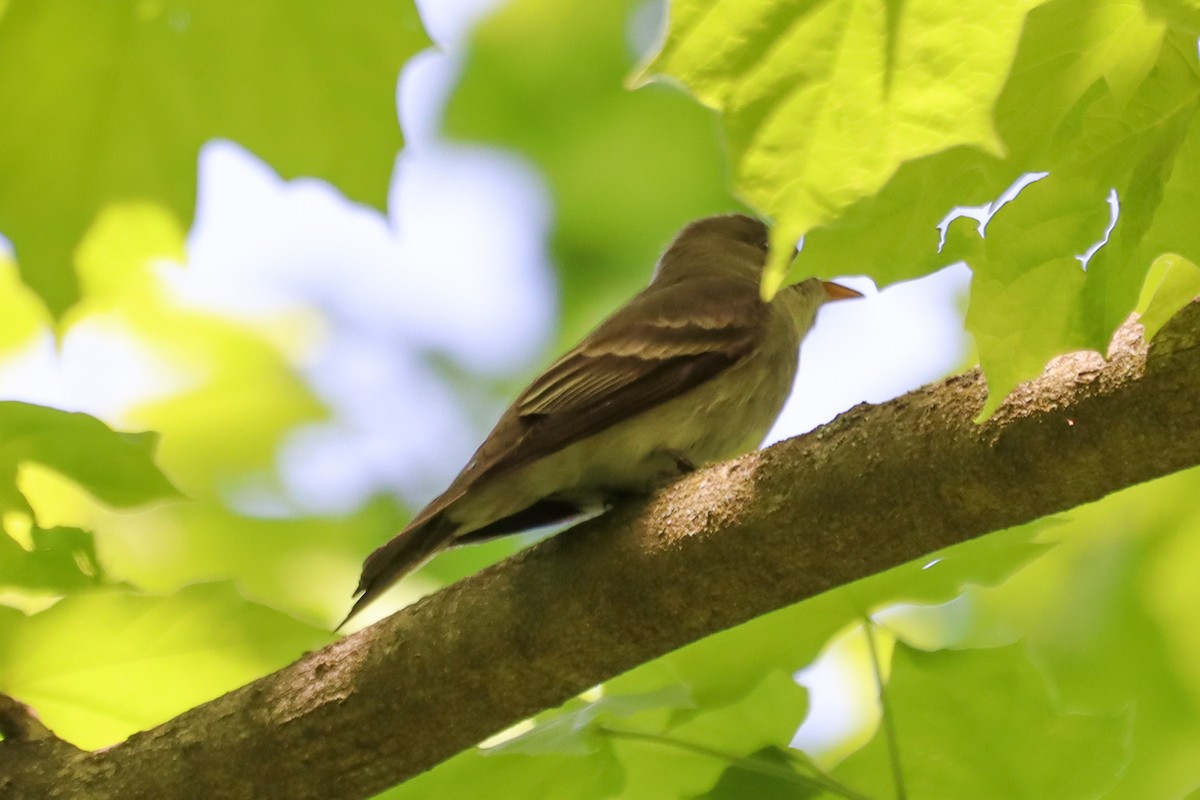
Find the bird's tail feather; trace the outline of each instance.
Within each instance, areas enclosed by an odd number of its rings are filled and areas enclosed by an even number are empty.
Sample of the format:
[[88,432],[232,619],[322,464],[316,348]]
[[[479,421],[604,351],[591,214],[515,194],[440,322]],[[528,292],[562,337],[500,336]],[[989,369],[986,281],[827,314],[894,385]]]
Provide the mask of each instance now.
[[397,581],[451,541],[454,525],[442,514],[435,515],[415,526],[410,526],[372,553],[365,561],[356,594],[361,593],[347,616],[335,630],[339,629]]

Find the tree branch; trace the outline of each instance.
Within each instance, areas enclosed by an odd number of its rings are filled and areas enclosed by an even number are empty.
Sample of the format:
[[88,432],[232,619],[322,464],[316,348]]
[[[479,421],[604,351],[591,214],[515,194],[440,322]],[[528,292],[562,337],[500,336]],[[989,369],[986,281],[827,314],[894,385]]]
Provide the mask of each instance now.
[[879,405],[857,407],[821,429],[752,455],[690,476],[643,503],[631,503],[473,576],[294,664],[102,752],[76,756],[60,750],[37,754],[0,742],[0,794],[5,797],[174,798],[363,798],[413,776],[509,725],[690,641],[961,541],[1100,498],[1112,491],[1200,463],[1200,305],[1192,303],[1164,328],[1147,352],[1135,324],[1119,330],[1108,364],[1095,354],[1074,354],[1056,360],[1039,379],[1019,388],[991,421],[972,423],[985,398],[985,382],[976,370]]

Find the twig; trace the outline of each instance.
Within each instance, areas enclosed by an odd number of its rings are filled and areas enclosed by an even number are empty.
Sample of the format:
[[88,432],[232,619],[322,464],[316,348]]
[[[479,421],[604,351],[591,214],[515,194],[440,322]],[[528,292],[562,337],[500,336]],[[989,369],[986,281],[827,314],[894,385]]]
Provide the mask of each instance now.
[[882,671],[877,644],[875,638],[875,626],[870,617],[865,617],[864,628],[879,696],[881,715],[881,724],[888,744],[889,758],[896,790],[896,800],[906,800],[906,791],[903,777],[897,738],[895,732],[893,716],[890,709],[887,696],[887,688],[883,679]]
[[798,759],[786,750],[781,750],[792,762],[814,771],[814,775],[807,775],[758,759],[741,756],[702,745],[655,734],[611,728],[606,726],[598,726],[596,730],[611,737],[652,743],[673,747],[727,762],[742,769],[762,775],[801,785],[812,790],[830,792],[850,800],[871,800],[868,797],[844,785],[822,772],[812,764],[802,759]]

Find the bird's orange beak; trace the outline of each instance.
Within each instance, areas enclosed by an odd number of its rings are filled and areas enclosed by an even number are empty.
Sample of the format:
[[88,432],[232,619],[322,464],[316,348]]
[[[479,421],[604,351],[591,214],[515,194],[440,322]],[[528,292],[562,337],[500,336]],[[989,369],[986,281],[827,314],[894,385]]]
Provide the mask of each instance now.
[[837,283],[826,281],[822,281],[825,294],[825,302],[830,302],[849,299],[863,298],[862,293],[850,288]]

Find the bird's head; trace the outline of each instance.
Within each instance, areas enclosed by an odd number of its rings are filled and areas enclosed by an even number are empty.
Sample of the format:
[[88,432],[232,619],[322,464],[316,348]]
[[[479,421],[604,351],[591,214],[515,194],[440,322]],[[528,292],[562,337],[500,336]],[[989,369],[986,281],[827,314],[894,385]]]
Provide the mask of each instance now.
[[[728,214],[708,217],[689,223],[673,240],[660,259],[653,278],[654,282],[667,282],[697,276],[741,277],[758,283],[770,249],[769,228],[762,221],[743,214]],[[816,309],[827,302],[862,297],[860,293],[843,285],[812,278],[784,289],[790,296],[789,304],[794,304],[798,301],[815,315]]]
[[758,281],[769,251],[769,230],[763,222],[743,214],[728,214],[708,217],[690,223],[679,232],[660,258],[654,276],[654,281],[670,281],[702,275],[741,276]]

